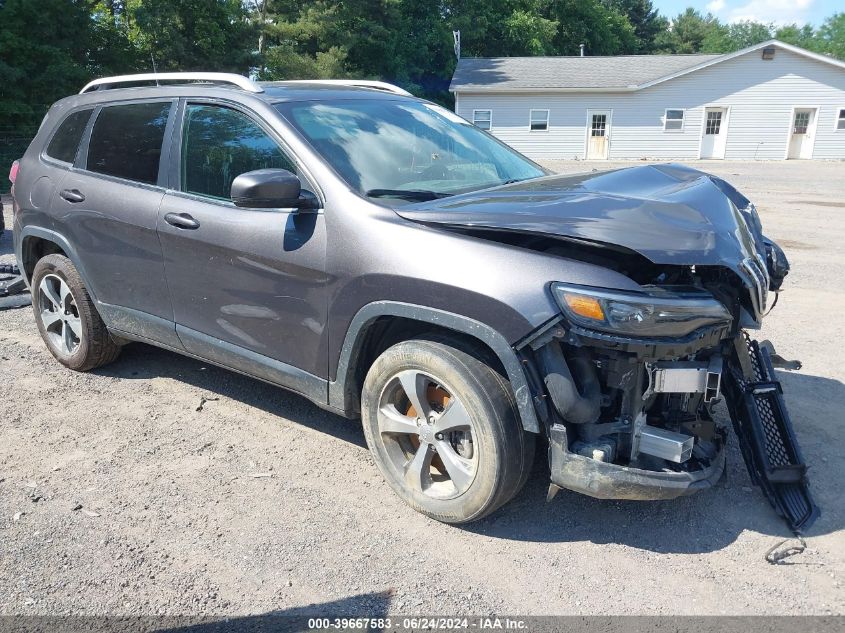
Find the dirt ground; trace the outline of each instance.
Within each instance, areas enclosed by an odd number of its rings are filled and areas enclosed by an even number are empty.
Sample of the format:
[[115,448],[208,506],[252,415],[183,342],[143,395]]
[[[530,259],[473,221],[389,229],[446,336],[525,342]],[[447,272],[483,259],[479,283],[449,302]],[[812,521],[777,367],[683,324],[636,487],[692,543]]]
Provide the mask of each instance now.
[[[845,530],[843,422],[845,403],[845,163],[766,163],[697,163],[731,182],[758,204],[767,233],[783,245],[794,266],[780,301],[760,336],[772,340],[782,355],[804,361],[801,373],[780,373],[822,516],[807,536],[808,550],[775,567],[763,560],[767,549],[790,535],[748,476],[733,441],[725,479],[714,489],[677,501],[649,503],[600,501],[564,491],[546,504],[547,477],[539,467],[518,499],[488,519],[461,529],[439,524],[409,510],[383,482],[367,452],[360,425],[325,412],[294,395],[247,378],[144,345],[130,345],[115,364],[89,374],[76,374],[58,366],[39,339],[30,308],[0,312],[0,614],[263,614],[273,612],[355,614],[845,614]],[[617,165],[570,162],[549,165],[570,173]],[[8,233],[0,241],[0,259],[8,260],[12,242]]]

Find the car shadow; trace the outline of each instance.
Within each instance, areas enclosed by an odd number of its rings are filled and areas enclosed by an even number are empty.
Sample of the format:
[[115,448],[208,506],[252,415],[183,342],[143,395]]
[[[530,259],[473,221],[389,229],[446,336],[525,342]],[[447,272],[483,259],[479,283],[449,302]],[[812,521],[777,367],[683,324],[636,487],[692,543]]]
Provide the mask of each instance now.
[[[545,502],[549,479],[543,445],[538,449],[534,469],[525,489],[512,501],[486,519],[458,528],[466,532],[500,539],[537,542],[587,542],[624,545],[658,553],[702,553],[722,550],[747,530],[785,539],[793,535],[768,503],[760,490],[751,483],[734,436],[730,435],[725,476],[713,488],[676,500],[647,502],[598,500],[562,489],[551,502]],[[299,395],[205,363],[143,344],[131,344],[115,363],[95,371],[100,374],[127,379],[167,377],[192,385],[206,394],[234,399],[366,449],[361,424],[327,412]],[[795,373],[779,372],[806,461],[811,465],[810,476],[816,501],[822,507],[822,516],[806,534],[811,537],[834,532],[843,528],[843,512],[838,501],[837,486],[845,477],[845,459],[831,448],[837,445],[835,425],[839,419],[838,408],[845,399],[845,385],[835,380]]]
[[[155,625],[158,633],[184,633],[275,632],[294,633],[327,629],[330,625],[313,622],[316,617],[328,623],[336,618],[365,618],[370,620],[366,630],[382,631],[389,627],[379,625],[379,620],[387,617],[392,596],[392,591],[356,595],[341,599],[323,603],[313,604],[254,615],[229,617],[198,616],[147,618],[139,618]],[[144,626],[138,629],[147,630]]]
[[320,408],[309,400],[293,392],[196,359],[141,343],[133,343],[124,347],[118,361],[93,371],[99,375],[128,379],[149,379],[155,377],[165,377],[189,384],[203,392],[205,397],[226,397],[324,433],[366,449],[363,431],[360,424]]

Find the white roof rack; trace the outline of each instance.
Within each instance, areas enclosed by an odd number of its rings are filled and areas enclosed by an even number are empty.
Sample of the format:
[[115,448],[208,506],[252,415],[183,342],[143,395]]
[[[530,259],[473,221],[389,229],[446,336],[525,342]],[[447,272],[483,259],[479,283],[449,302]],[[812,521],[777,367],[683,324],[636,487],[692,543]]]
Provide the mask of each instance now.
[[166,73],[147,73],[107,77],[94,80],[85,85],[80,92],[80,94],[94,90],[115,87],[120,84],[128,84],[146,81],[167,82],[181,82],[185,83],[196,82],[222,83],[235,85],[243,90],[255,93],[263,92],[262,88],[246,77],[240,75],[229,73],[201,72],[170,72]]
[[338,85],[367,88],[388,92],[405,96],[413,96],[411,93],[395,85],[381,81],[349,79],[334,79],[330,80],[293,80],[278,82],[280,84],[291,84],[300,83],[319,84]]

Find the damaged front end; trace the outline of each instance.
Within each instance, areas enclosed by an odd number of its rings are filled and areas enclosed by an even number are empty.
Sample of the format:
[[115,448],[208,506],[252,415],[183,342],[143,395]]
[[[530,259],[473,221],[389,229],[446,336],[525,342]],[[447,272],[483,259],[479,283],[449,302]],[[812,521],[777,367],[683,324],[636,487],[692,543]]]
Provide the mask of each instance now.
[[[716,421],[712,408],[720,397],[725,356],[722,342],[731,340],[732,316],[711,296],[686,289],[640,296],[596,291],[558,284],[553,289],[565,316],[527,342],[522,351],[539,368],[550,447],[550,462],[553,484],[600,498],[653,500],[674,498],[713,485],[723,473],[726,429]],[[663,328],[673,334],[668,336],[642,334]],[[615,321],[623,329],[611,333]],[[597,327],[584,327],[592,319]]]
[[636,291],[553,282],[547,288],[559,308],[559,315],[515,345],[534,384],[535,406],[549,436],[552,489],[566,488],[604,499],[671,499],[713,485],[723,473],[728,429],[713,412],[717,402],[724,398],[750,474],[794,530],[805,529],[819,516],[808,489],[806,473],[773,366],[794,370],[769,348],[750,340],[745,331],[758,329],[790,267],[782,250],[764,235],[755,206],[726,181],[679,164],[641,166],[598,173],[540,178],[405,207],[398,213],[407,219],[568,261],[574,260],[610,270],[636,285]]
[[762,346],[751,340],[740,324],[762,318],[767,290],[775,288],[767,268],[743,281],[717,268],[689,269],[684,273],[664,271],[657,277],[685,284],[643,284],[643,293],[629,293],[557,283],[550,286],[562,315],[524,341],[520,351],[536,373],[538,409],[547,425],[551,479],[550,498],[562,487],[599,498],[649,500],[676,498],[714,485],[724,472],[727,429],[713,409],[724,397],[751,476],[794,530],[807,528],[819,514],[807,488],[806,471],[773,368],[773,358],[782,366],[789,366],[772,351],[770,342]]

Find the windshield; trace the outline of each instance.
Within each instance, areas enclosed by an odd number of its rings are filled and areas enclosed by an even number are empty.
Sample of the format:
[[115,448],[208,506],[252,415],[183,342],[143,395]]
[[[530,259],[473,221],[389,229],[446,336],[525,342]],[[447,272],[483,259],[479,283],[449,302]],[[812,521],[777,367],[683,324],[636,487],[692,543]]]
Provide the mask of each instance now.
[[382,99],[323,102],[288,102],[275,105],[277,109],[298,130],[349,185],[363,195],[375,198],[395,198],[413,201],[430,199],[546,175],[542,168],[446,109],[430,103]]

